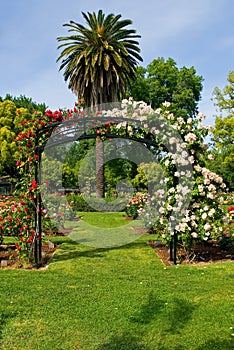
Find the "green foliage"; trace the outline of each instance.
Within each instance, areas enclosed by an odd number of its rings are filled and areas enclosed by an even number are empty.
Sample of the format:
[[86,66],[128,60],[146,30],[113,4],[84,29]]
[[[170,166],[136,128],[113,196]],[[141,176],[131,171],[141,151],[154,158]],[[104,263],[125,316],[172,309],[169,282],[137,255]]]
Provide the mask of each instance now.
[[[216,101],[216,105],[221,112],[221,116],[217,116],[215,122],[215,126],[213,130],[213,133],[211,153],[213,154],[214,160],[213,162],[208,162],[209,167],[214,171],[220,174],[224,179],[230,189],[233,190],[234,188],[234,161],[233,163],[234,155],[234,88],[234,73],[233,71],[229,73],[227,80],[228,84],[221,91],[217,86],[214,90],[214,100]],[[224,117],[223,114],[227,114]]]
[[7,95],[3,98],[4,97],[0,97],[0,101],[2,101],[9,100],[13,102],[17,108],[23,108],[27,109],[30,113],[33,113],[35,111],[40,111],[41,113],[45,113],[47,106],[46,107],[45,103],[38,103],[32,100],[32,98],[29,98],[24,95],[20,95],[19,97],[13,97],[13,96],[9,94],[5,94]]
[[118,189],[118,185],[122,179],[131,182],[137,172],[136,168],[136,164],[128,160],[124,159],[114,159],[105,163],[104,172],[105,176],[104,174],[106,188],[108,188],[110,193],[117,193]]
[[215,104],[221,112],[227,112],[231,115],[233,116],[234,110],[234,71],[231,71],[228,75],[227,80],[228,84],[227,84],[222,91],[219,87],[215,87],[213,94],[214,96]]
[[0,102],[0,160],[0,175],[9,175],[13,176],[15,172],[15,164],[17,157],[17,148],[15,142],[15,137],[16,135],[14,131],[14,122],[17,116],[17,111],[16,107],[13,102],[9,101]]
[[57,61],[62,60],[60,70],[64,69],[64,78],[68,83],[68,87],[80,97],[84,98],[87,107],[109,102],[114,102],[120,99],[121,94],[125,95],[126,87],[126,83],[135,77],[135,72],[137,60],[143,61],[139,54],[140,50],[135,39],[140,37],[133,28],[127,29],[125,28],[133,23],[130,19],[120,20],[121,16],[112,14],[105,15],[101,9],[96,13],[82,13],[83,16],[88,26],[86,27],[73,21],[63,25],[69,28],[69,32],[73,32],[71,36],[67,37],[60,37],[56,39],[61,43],[58,47],[63,49]]
[[129,86],[127,86],[127,98],[132,97],[134,97],[135,102],[136,101],[141,101],[141,100],[147,103],[151,103],[150,90],[150,83],[149,79],[147,79],[148,74],[147,72],[147,68],[141,67],[143,66],[138,66],[136,69],[136,75],[135,79],[131,82]]
[[156,188],[155,188],[158,184],[161,178],[162,174],[162,170],[160,164],[155,162],[151,162],[153,163],[142,163],[138,166],[137,170],[137,174],[133,180],[133,184],[138,188],[146,189],[148,188],[148,184],[153,184],[153,186],[151,186],[151,192],[156,191]]
[[228,116],[222,117],[216,117],[215,123],[215,127],[213,131],[213,139],[212,139],[217,147],[222,150],[224,147],[228,147],[232,145],[233,144],[234,136],[234,112],[233,110],[233,114],[229,114]]
[[66,197],[68,202],[70,206],[73,210],[75,212],[88,212],[97,211],[89,205],[84,199],[82,195],[76,194],[68,194]]
[[123,207],[125,202],[120,198],[121,199],[116,198],[113,200],[112,198],[106,197],[105,199],[101,200],[97,198],[93,197],[84,197],[83,195],[74,193],[69,193],[66,197],[69,204],[71,208],[72,208],[74,212],[98,212],[96,211],[105,212],[114,212],[118,211],[120,206]]
[[[30,122],[31,121],[39,120],[42,114],[40,111],[40,105],[34,104],[35,109],[38,105],[39,110],[30,111],[24,106],[29,106],[29,103],[25,102],[32,100],[25,97],[14,98],[8,94],[5,99],[0,99],[0,115],[0,175],[9,175],[13,178],[18,178],[18,173],[16,169],[16,162],[23,153],[26,159],[29,153],[25,147],[21,147],[20,143],[16,144],[16,139],[19,133],[23,132],[27,135]],[[25,122],[28,122],[27,127],[25,127]]]
[[187,67],[178,68],[175,61],[171,58],[168,58],[165,62],[164,58],[159,58],[154,60],[145,68],[139,67],[137,71],[137,77],[129,88],[129,95],[138,101],[142,100],[151,104],[154,109],[162,106],[160,105],[166,101],[171,103],[169,110],[178,116],[185,117],[192,117],[198,113],[198,105],[201,95],[203,78],[197,74],[194,67],[186,68]]

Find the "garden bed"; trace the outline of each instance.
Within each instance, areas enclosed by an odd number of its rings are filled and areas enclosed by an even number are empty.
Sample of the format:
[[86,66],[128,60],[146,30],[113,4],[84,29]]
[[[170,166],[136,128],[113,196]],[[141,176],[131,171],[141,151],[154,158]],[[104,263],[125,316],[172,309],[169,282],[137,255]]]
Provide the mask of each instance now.
[[[177,251],[177,264],[199,264],[221,262],[230,261],[234,260],[234,250],[233,246],[228,249],[223,249],[215,242],[206,242],[202,243],[192,244],[190,253],[187,253],[184,248],[178,246]],[[170,260],[170,251],[169,247],[159,241],[148,241],[148,243],[154,250],[157,255],[160,259],[166,266],[172,265],[175,263]]]
[[[8,268],[17,269],[21,268],[30,269],[36,268],[35,267],[33,251],[30,258],[27,257],[19,251],[17,247],[17,243],[15,244],[11,243],[7,244],[8,243],[0,245],[0,268]],[[60,243],[53,243],[53,237],[57,237],[68,236],[72,229],[73,228],[65,228],[57,232],[49,231],[46,232],[46,238],[43,238],[42,247],[42,260],[39,267],[44,268],[49,263],[55,251]]]
[[[33,257],[32,255],[30,259],[19,252],[15,244],[3,244],[1,245],[0,246],[0,268],[10,268],[15,269],[22,268],[31,269],[35,267],[35,265],[33,261]],[[41,265],[42,267],[46,265],[50,260],[53,255],[53,254],[57,247],[57,243],[56,245],[49,241],[42,243],[42,260]]]

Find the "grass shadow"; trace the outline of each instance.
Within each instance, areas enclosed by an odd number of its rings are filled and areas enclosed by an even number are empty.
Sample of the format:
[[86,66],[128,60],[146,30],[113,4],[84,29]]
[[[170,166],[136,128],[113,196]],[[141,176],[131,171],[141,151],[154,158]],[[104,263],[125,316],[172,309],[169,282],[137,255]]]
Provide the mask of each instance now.
[[96,349],[97,350],[156,350],[143,344],[141,340],[126,333],[122,334],[124,335],[116,336],[112,337],[107,343],[103,344]]
[[2,335],[3,331],[9,320],[10,319],[16,316],[16,313],[14,312],[5,313],[7,312],[1,312],[0,315],[0,344],[1,346]]
[[150,323],[162,313],[160,312],[164,312],[165,308],[165,301],[158,299],[156,295],[155,295],[151,292],[149,295],[147,302],[140,307],[139,311],[134,314],[136,315],[131,316],[130,321],[136,323],[144,324],[148,324]]
[[194,350],[233,350],[234,348],[234,338],[228,340],[212,339],[206,342]]
[[142,305],[137,313],[131,317],[131,322],[134,322],[142,324],[149,324],[157,318],[164,319],[165,328],[163,328],[163,333],[167,333],[176,334],[180,333],[187,324],[192,317],[193,312],[195,308],[195,305],[187,300],[183,299],[174,298],[168,301],[158,299],[157,295],[151,292],[146,303]]
[[174,298],[172,303],[168,303],[166,308],[166,312],[168,317],[168,326],[166,330],[165,331],[170,333],[173,334],[180,334],[182,330],[185,328],[192,317],[193,312],[196,306],[191,302],[185,299],[182,299]]
[[[106,253],[110,251],[117,250],[125,250],[139,248],[146,247],[146,243],[142,241],[143,242],[133,242],[124,246],[105,248],[96,248],[88,247],[84,250],[85,241],[81,242],[83,243],[78,243],[73,241],[71,244],[69,241],[69,245],[64,246],[64,248],[60,247],[58,252],[53,256],[52,262],[67,261],[65,260],[77,259],[82,257],[89,258],[104,258]],[[79,245],[80,247],[82,248],[78,249]],[[81,247],[82,244],[83,247]]]

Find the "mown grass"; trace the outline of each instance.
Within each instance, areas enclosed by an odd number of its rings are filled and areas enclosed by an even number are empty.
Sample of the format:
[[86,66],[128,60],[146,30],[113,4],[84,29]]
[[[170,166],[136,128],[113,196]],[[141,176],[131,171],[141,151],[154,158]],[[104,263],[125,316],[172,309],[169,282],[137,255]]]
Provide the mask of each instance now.
[[233,263],[220,263],[197,266],[172,266],[166,268],[146,242],[155,237],[144,235],[124,246],[110,248],[97,248],[79,244],[66,237],[60,237],[61,244],[47,270],[0,270],[1,283],[0,288],[1,297],[0,312],[0,347],[4,350],[73,350],[77,349],[84,350],[232,350],[234,346],[234,277]]
[[82,220],[91,225],[92,225],[103,228],[116,227],[126,225],[126,221],[125,218],[126,214],[123,212],[104,212],[106,213],[98,212],[77,212],[78,216],[82,217]]
[[66,224],[67,227],[75,228],[70,235],[70,238],[79,243],[84,243],[89,246],[98,247],[112,247],[121,246],[129,243],[137,239],[139,235],[133,228],[133,226],[141,226],[141,222],[139,220],[131,221],[126,221],[123,213],[105,213],[81,212],[77,214],[82,218],[82,219],[76,223],[72,222]]

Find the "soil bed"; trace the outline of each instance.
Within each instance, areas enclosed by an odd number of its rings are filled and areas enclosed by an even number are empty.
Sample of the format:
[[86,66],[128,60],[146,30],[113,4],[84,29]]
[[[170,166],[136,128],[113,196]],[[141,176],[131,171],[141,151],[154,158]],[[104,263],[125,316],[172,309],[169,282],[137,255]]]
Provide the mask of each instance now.
[[[215,243],[211,242],[212,243],[204,242],[205,243],[193,244],[191,248],[191,252],[188,254],[183,248],[179,247],[177,249],[177,264],[199,264],[219,262],[234,261],[234,248],[226,249],[228,250],[223,249]],[[166,266],[172,265],[175,263],[172,261],[170,261],[170,251],[169,247],[159,241],[148,241],[148,244],[153,248],[155,252],[161,260]]]
[[[203,242],[205,243],[193,244],[189,255],[182,247],[178,246],[177,251],[177,264],[204,264],[218,262],[234,261],[234,247],[224,250],[215,242]],[[18,250],[16,248],[15,244],[2,244],[0,247],[0,268],[9,268],[16,269],[20,268],[33,269],[35,268],[34,262],[25,262],[20,255]],[[70,233],[72,229],[64,229],[58,232],[47,232],[46,235],[47,239],[42,244],[42,262],[39,268],[45,268],[49,263],[53,255],[59,244],[53,244],[49,239],[50,236],[66,236]],[[155,252],[160,259],[166,266],[172,265],[175,263],[170,260],[170,249],[162,242],[154,240],[148,240],[148,245],[153,248]],[[148,233],[145,229],[135,226],[131,227],[140,235]]]
[[[21,268],[28,269],[34,269],[35,267],[34,261],[33,252],[30,260],[30,262],[28,258],[24,258],[17,249],[15,244],[2,244],[0,247],[0,268],[6,268],[17,269]],[[55,232],[50,231],[46,232],[46,240],[42,242],[42,260],[40,264],[40,268],[45,268],[48,264],[53,256],[53,255],[59,244],[54,244],[50,241],[50,237],[61,236],[66,236],[70,233],[72,229],[70,228],[68,229],[62,229],[61,231]]]
[[[33,261],[33,255],[30,262],[28,258],[24,258],[20,253],[14,244],[8,245],[3,245],[5,244],[1,245],[0,246],[0,268],[11,268],[15,269],[22,268],[31,269],[35,267]],[[42,245],[42,260],[41,265],[42,267],[46,265],[48,263],[57,247],[57,245],[55,245],[48,241],[49,242],[43,242]]]

